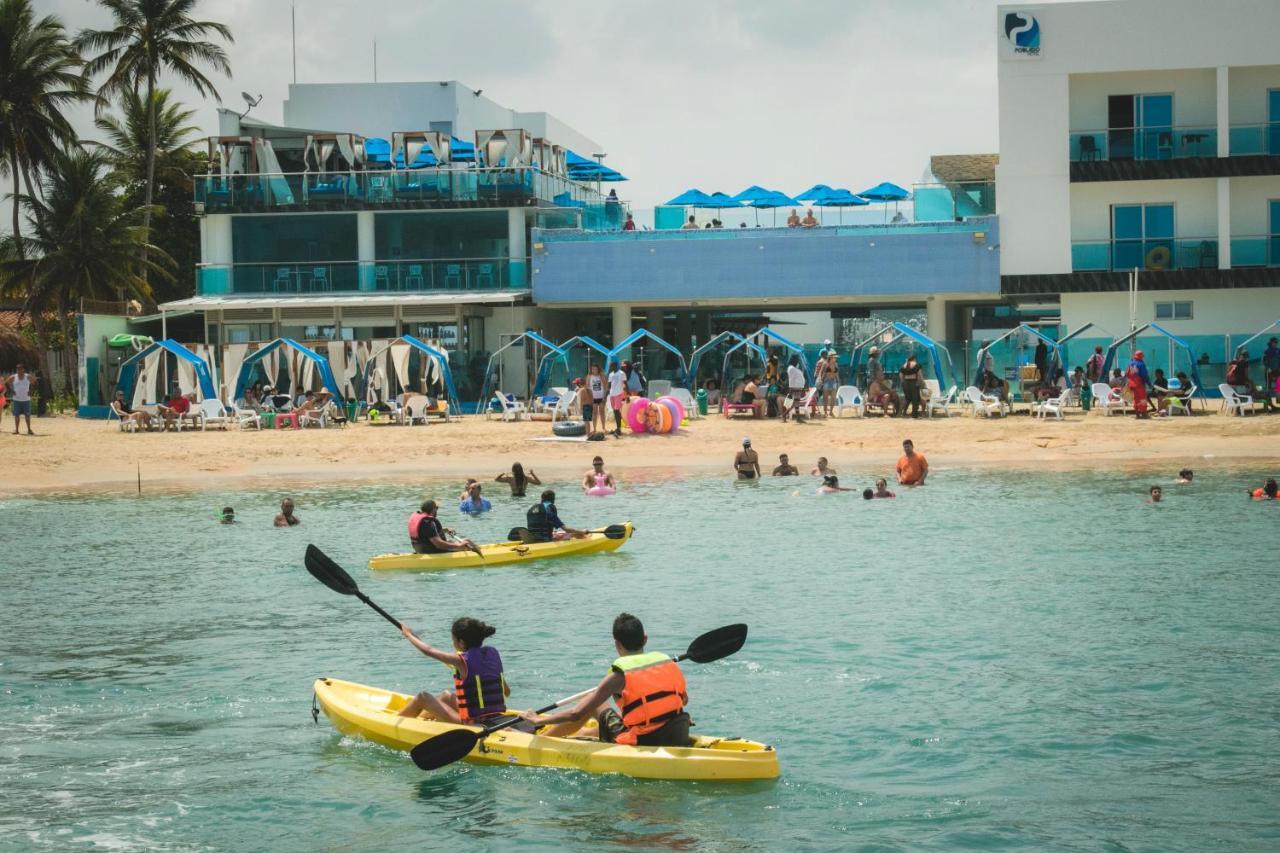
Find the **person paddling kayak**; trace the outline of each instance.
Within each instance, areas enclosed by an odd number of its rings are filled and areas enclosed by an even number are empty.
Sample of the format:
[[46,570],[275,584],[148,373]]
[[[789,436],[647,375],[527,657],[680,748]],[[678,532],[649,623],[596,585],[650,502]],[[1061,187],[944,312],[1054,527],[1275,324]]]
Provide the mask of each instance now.
[[[554,737],[568,736],[576,732],[589,717],[596,715],[600,741],[647,746],[688,746],[691,721],[684,709],[689,702],[684,677],[677,663],[665,654],[644,651],[647,641],[643,625],[637,617],[624,612],[614,620],[612,632],[618,657],[596,689],[571,709],[544,715],[526,711],[520,716],[532,725],[553,727],[541,734]],[[605,705],[612,696],[622,714]]]
[[496,648],[483,645],[485,639],[497,633],[495,628],[473,618],[463,617],[453,623],[451,631],[453,652],[436,649],[417,637],[408,625],[401,625],[402,635],[425,655],[439,661],[452,669],[455,689],[435,695],[425,691],[417,694],[398,714],[404,717],[418,717],[424,713],[433,718],[461,724],[476,723],[506,712],[505,700],[510,691],[505,679],[501,656]]
[[531,507],[526,514],[526,527],[535,540],[544,542],[564,540],[571,537],[578,538],[588,535],[587,531],[574,528],[564,524],[559,517],[555,502],[555,492],[549,489],[543,491],[539,502]]
[[426,500],[421,506],[419,511],[410,515],[407,524],[410,540],[415,553],[441,553],[464,550],[477,550],[473,542],[469,539],[448,540],[447,536],[456,533],[453,529],[443,527],[437,519],[438,506],[435,500]]

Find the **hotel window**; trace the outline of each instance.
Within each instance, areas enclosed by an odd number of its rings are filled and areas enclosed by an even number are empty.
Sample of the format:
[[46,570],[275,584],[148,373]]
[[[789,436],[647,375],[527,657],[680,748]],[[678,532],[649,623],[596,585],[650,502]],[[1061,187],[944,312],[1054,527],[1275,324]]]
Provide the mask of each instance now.
[[1172,267],[1175,217],[1173,204],[1151,204],[1147,205],[1112,205],[1112,270],[1124,271],[1136,268],[1150,270],[1160,270]]
[[1193,301],[1175,301],[1173,302],[1158,302],[1154,304],[1156,320],[1189,320],[1193,318]]
[[1280,199],[1269,200],[1269,230],[1267,266],[1280,266]]
[[1111,95],[1108,99],[1108,143],[1111,160],[1140,160],[1171,159],[1173,155],[1173,94]]

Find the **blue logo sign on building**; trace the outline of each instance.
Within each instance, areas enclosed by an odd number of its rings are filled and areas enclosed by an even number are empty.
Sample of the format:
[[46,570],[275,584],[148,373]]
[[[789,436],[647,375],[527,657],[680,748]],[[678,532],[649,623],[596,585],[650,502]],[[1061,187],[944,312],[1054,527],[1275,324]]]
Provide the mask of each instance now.
[[1011,45],[1015,54],[1027,56],[1039,56],[1041,51],[1041,33],[1038,21],[1035,17],[1027,13],[1019,12],[1010,12],[1005,15],[1004,22],[1004,33]]

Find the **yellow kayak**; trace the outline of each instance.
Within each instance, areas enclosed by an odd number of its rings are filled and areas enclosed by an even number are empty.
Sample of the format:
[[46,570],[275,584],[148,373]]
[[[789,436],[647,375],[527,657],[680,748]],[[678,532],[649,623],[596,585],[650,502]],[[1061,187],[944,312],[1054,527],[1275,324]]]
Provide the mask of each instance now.
[[[620,745],[581,737],[555,738],[529,734],[508,727],[481,740],[465,760],[471,763],[563,768],[601,774],[616,773],[638,778],[671,780],[744,781],[773,779],[779,775],[778,753],[771,747],[754,741],[703,736],[694,738],[694,745],[688,748]],[[322,678],[313,683],[316,701],[338,732],[367,739],[396,750],[407,751],[428,738],[461,727],[447,722],[397,716],[411,696],[335,679]]]
[[624,528],[624,535],[613,539],[602,532],[593,532],[585,537],[550,542],[528,543],[510,541],[479,546],[482,556],[470,551],[459,551],[437,554],[385,554],[372,557],[367,566],[372,570],[400,570],[441,571],[465,568],[490,567],[543,559],[607,552],[620,548],[634,533],[632,522],[611,526]]

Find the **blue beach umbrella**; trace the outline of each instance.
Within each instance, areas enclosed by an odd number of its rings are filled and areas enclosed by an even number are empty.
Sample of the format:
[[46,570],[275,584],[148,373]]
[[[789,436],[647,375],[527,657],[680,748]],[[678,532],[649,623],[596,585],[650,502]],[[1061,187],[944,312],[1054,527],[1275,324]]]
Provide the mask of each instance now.
[[799,201],[815,201],[823,195],[832,191],[832,188],[824,184],[815,184],[807,190],[793,197]]
[[696,188],[691,188],[680,194],[667,202],[666,206],[711,207],[717,207],[717,201],[711,196]]
[[778,191],[765,191],[748,202],[747,206],[758,209],[774,209],[774,225],[776,225],[776,207],[795,207],[800,205],[798,201]]
[[866,206],[871,203],[865,199],[853,194],[846,189],[841,188],[833,189],[829,188],[826,192],[818,195],[810,201],[816,206],[826,208],[834,207],[840,209],[840,221],[842,224],[843,207]]
[[733,201],[738,203],[749,202],[772,195],[775,192],[756,185],[753,185],[732,197]]
[[718,211],[721,212],[726,209],[741,209],[741,205],[732,198],[734,197],[722,192],[718,191],[711,194],[711,198],[717,202]]
[[859,193],[857,195],[870,201],[885,202],[885,217],[887,221],[887,203],[891,201],[895,202],[895,211],[897,207],[896,202],[909,199],[911,196],[910,192],[901,187],[889,182],[883,182],[875,186]]

